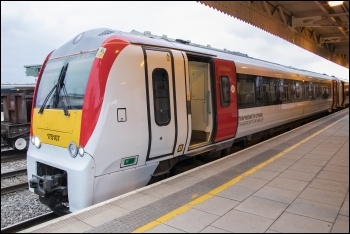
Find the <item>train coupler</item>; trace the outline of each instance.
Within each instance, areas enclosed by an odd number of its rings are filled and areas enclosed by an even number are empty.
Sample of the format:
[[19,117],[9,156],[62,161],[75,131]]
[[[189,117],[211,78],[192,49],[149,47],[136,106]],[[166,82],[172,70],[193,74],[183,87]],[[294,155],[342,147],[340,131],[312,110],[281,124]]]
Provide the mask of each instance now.
[[40,196],[45,196],[52,193],[59,193],[63,196],[69,195],[68,194],[68,189],[66,185],[67,183],[67,176],[63,174],[58,174],[56,175],[45,175],[41,177],[36,175],[32,175],[32,177],[29,181],[30,188],[33,188],[35,193],[39,195]]

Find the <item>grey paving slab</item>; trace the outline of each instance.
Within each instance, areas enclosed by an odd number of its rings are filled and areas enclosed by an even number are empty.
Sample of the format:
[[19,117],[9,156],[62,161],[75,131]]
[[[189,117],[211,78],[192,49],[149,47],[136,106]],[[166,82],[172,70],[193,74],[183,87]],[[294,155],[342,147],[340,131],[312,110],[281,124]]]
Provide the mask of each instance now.
[[262,179],[250,177],[246,177],[235,184],[238,186],[240,186],[257,190],[259,189],[269,182],[269,180]]
[[205,228],[201,231],[198,233],[229,233],[231,232],[222,229],[211,226],[209,226]]
[[191,176],[198,178],[204,179],[208,178],[217,174],[217,171],[214,169],[209,169],[207,170],[202,170],[190,172],[188,175]]
[[311,153],[309,153],[302,158],[307,159],[311,159],[327,161],[331,159],[333,155],[323,155]]
[[279,158],[273,161],[274,164],[280,164],[288,166],[290,166],[299,160],[297,159],[290,159],[282,157]]
[[340,215],[349,216],[349,200],[344,199],[346,200],[344,202],[339,213]]
[[317,148],[311,151],[311,153],[320,155],[331,156],[335,154],[336,153],[336,149],[329,149],[329,147],[323,147],[325,148],[318,147]]
[[317,202],[314,201],[297,198],[287,209],[286,211],[292,213],[299,215],[306,216],[312,218],[329,222],[334,222],[338,214],[340,207],[326,204]]
[[248,176],[251,177],[253,177],[266,180],[271,180],[280,174],[279,172],[272,171],[261,169],[260,169],[256,171],[252,174]]
[[292,179],[280,177],[276,177],[276,178],[271,181],[271,182],[267,184],[269,186],[281,188],[287,189],[295,191],[301,191],[307,186],[308,182]]
[[301,155],[301,157],[300,158],[305,155],[311,151],[311,149],[306,147],[298,147],[294,149],[288,152],[288,153],[293,154]]
[[298,198],[315,201],[322,203],[323,203],[336,206],[341,207],[342,204],[345,198],[346,194],[325,190],[307,187],[299,196]]
[[[78,227],[79,226],[81,225],[83,226],[82,230],[86,231],[93,228],[91,225],[89,228],[87,224],[81,224],[84,223],[72,215],[68,215],[68,216],[57,219],[47,223],[49,223],[49,225],[42,224],[40,225],[35,229],[34,230],[30,229],[28,230],[32,230],[29,232],[41,233],[62,233],[62,231],[67,232],[74,232],[75,228],[76,223]],[[66,228],[70,229],[71,227],[72,231],[67,230]],[[79,232],[77,231],[75,231],[75,232]]]
[[162,183],[158,184],[154,184],[156,185],[151,187],[153,188],[147,188],[141,192],[155,197],[162,198],[172,194],[180,190],[180,189],[175,187],[168,184]]
[[314,173],[318,173],[322,168],[321,166],[308,165],[306,164],[296,163],[289,167],[290,170],[292,170],[304,172]]
[[225,198],[232,199],[238,201],[242,201],[244,200],[251,195],[257,190],[255,189],[239,186],[235,185],[230,187],[229,187],[223,191],[217,194],[216,196],[224,197]]
[[281,177],[288,178],[292,179],[304,181],[308,182],[312,180],[316,175],[315,173],[304,172],[298,171],[287,169],[278,176]]
[[325,233],[330,232],[332,225],[332,223],[302,216],[286,212],[285,212],[271,225],[270,230],[271,230],[282,233]]
[[315,188],[332,191],[342,193],[347,193],[347,192],[349,189],[349,185],[348,183],[340,182],[332,180],[317,178],[313,179],[308,186],[309,187]]
[[218,219],[218,220],[211,224],[211,226],[226,230],[230,232],[239,233],[262,233],[266,231],[273,222],[274,220],[240,211],[234,209]]
[[185,175],[178,176],[175,178],[170,178],[165,181],[163,181],[163,183],[179,187],[180,185],[182,189],[189,186],[200,181],[201,181],[201,179],[196,177],[190,176],[185,174]]
[[318,166],[319,166],[323,167],[328,161],[329,160],[313,159],[307,158],[303,158],[299,160],[298,163],[303,164]]
[[222,215],[226,213],[230,210],[232,209],[240,203],[240,202],[229,199],[216,196],[214,196],[203,202],[194,206],[193,205],[193,209],[201,210],[202,211],[216,215]]
[[186,232],[195,233],[193,232],[197,233],[202,230],[206,227],[208,226],[220,217],[220,216],[215,215],[205,212],[194,209],[190,209],[183,213],[182,213],[166,222],[164,224]]
[[317,178],[319,178],[331,180],[347,183],[349,183],[349,174],[345,173],[339,173],[331,171],[321,171],[317,176]]
[[272,219],[274,219],[278,218],[281,214],[288,206],[288,204],[270,200],[268,199],[257,197],[251,196],[244,201],[240,204],[235,207],[234,209],[264,217]]
[[344,165],[341,166],[337,165],[328,164],[322,169],[325,171],[329,171],[336,172],[340,173],[349,174],[349,164],[348,166]]
[[307,144],[311,147],[316,147],[322,144],[326,138],[325,137],[319,138],[315,137],[307,141]]
[[127,213],[129,211],[118,207],[114,207],[103,212],[84,219],[82,219],[83,222],[89,225],[94,227],[98,227],[98,226],[108,222],[121,216]]
[[141,207],[149,204],[156,201],[159,198],[140,192],[133,194],[121,199],[115,201],[110,203],[112,204],[119,207],[129,210],[133,210],[137,209]]
[[55,232],[58,233],[81,233],[87,231],[91,229],[91,226],[81,221],[76,223],[75,223],[72,225],[68,225],[60,229],[56,229]]
[[278,232],[268,229],[265,233],[278,233]]
[[300,194],[300,192],[287,189],[280,188],[267,186],[265,186],[259,190],[256,192],[255,192],[253,196],[269,199],[275,201],[282,202],[287,204],[291,204],[296,197]]
[[287,152],[289,153],[284,154],[282,158],[285,159],[291,160],[295,160],[297,161],[303,157],[304,157],[305,154],[303,154],[295,152],[291,153],[291,151]]
[[347,216],[339,215],[336,220],[331,230],[331,233],[349,233],[349,216]]
[[169,225],[160,224],[159,225],[146,231],[145,233],[185,233],[187,232],[168,226]]
[[332,158],[329,162],[329,164],[337,165],[340,166],[349,165],[349,160],[347,159],[339,158],[341,159],[337,158]]
[[274,164],[272,163],[270,164],[269,164],[263,167],[264,170],[267,170],[281,173],[282,172],[288,168],[290,166],[288,165],[279,164],[275,163]]

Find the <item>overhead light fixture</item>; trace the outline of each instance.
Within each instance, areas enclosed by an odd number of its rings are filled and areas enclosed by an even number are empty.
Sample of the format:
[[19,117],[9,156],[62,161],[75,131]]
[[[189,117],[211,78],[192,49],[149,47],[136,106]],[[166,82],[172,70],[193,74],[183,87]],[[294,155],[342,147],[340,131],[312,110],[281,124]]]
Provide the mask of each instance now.
[[329,1],[327,2],[330,7],[332,7],[342,5],[344,1]]

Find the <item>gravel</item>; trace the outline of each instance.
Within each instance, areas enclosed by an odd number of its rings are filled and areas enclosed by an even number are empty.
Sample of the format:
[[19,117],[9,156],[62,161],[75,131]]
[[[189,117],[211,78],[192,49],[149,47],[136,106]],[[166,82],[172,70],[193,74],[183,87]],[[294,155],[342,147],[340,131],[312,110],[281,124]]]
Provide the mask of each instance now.
[[1,196],[1,228],[3,228],[17,223],[25,220],[31,218],[47,213],[51,211],[48,207],[39,202],[38,196],[32,193],[28,190],[22,190],[24,191],[16,192],[12,193]]
[[21,159],[17,160],[9,162],[1,163],[1,173],[3,173],[7,172],[24,168],[26,168],[26,159]]
[[[27,189],[20,191],[7,194],[1,196],[1,229],[15,224],[22,221],[47,213],[51,211],[48,207],[40,203],[38,196],[34,194]],[[15,170],[26,167],[26,160],[16,160],[11,162],[1,163],[1,173],[3,173]],[[2,179],[1,184],[6,186],[10,184],[16,184],[21,182],[19,178],[15,177],[10,177],[12,178]]]

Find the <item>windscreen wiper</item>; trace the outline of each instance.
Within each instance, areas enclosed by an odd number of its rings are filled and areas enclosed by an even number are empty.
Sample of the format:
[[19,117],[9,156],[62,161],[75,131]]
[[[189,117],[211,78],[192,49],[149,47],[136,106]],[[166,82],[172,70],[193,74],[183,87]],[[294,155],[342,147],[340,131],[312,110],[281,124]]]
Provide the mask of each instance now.
[[53,92],[57,87],[57,84],[55,85],[54,86],[46,97],[43,103],[38,112],[38,114],[42,114],[47,102],[49,98]]
[[63,99],[64,97],[67,102],[67,106],[64,100],[61,100],[61,101],[63,104],[63,108],[65,116],[69,116],[68,108],[70,107],[69,99],[67,91],[65,87],[65,85],[64,83],[62,87],[64,94]]
[[63,83],[62,78],[63,77],[65,76],[66,69],[68,66],[68,64],[61,68],[60,74],[58,80],[58,81],[51,90],[46,97],[43,103],[38,112],[38,114],[42,114],[46,105],[46,104],[50,97],[54,90],[55,91],[56,89],[56,101],[58,98],[60,83]]
[[[69,116],[68,108],[70,105],[69,106],[68,94],[66,89],[65,86],[64,82],[66,74],[67,68],[68,70],[69,63],[67,63],[63,68],[63,70],[59,77],[57,85],[58,85],[56,91],[56,108],[60,100],[60,96],[61,95],[59,95],[62,89],[63,89],[64,95],[65,96],[61,96],[62,97],[61,101],[63,104],[63,108],[65,116]],[[65,101],[66,99],[67,103],[65,103]],[[65,98],[65,100],[64,99],[62,98]],[[67,106],[68,104],[68,107]]]

